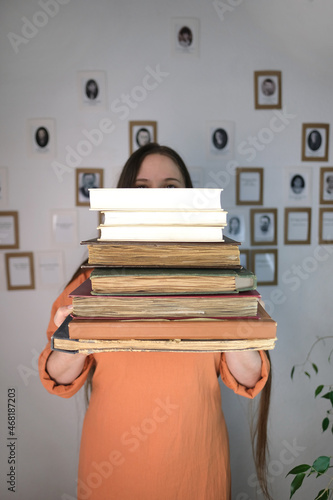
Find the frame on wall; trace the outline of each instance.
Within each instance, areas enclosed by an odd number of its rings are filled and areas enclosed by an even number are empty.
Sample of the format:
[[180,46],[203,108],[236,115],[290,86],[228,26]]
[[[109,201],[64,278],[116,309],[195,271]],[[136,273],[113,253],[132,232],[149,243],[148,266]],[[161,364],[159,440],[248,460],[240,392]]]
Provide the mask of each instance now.
[[251,271],[256,275],[257,279],[257,286],[268,285],[277,285],[278,267],[278,249],[255,249],[251,251]]
[[320,172],[320,194],[319,198],[320,200],[320,204],[333,204],[333,167],[321,167]]
[[248,168],[236,167],[236,205],[263,205],[263,177],[264,175],[263,168]]
[[144,145],[151,142],[157,142],[157,121],[129,121],[129,144],[130,154]]
[[98,110],[102,110],[107,109],[107,99],[106,97],[107,93],[106,89],[107,85],[107,80],[105,71],[78,71],[77,76],[79,101],[81,108],[87,109],[88,108]]
[[171,21],[171,39],[172,53],[173,55],[182,54],[186,55],[199,56],[199,19],[195,18],[173,18]]
[[333,207],[321,207],[319,210],[319,244],[333,244]]
[[277,245],[277,208],[263,208],[261,209],[251,209],[250,212],[251,241],[251,245]]
[[284,172],[284,181],[285,185],[284,190],[284,197],[286,205],[303,205],[312,205],[312,178],[313,176],[312,167],[306,166],[301,167],[285,167]]
[[240,260],[241,266],[242,266],[247,269],[250,269],[251,264],[250,259],[250,250],[248,249],[240,249]]
[[46,159],[54,158],[56,151],[56,127],[55,120],[51,118],[36,118],[27,120],[27,132],[28,148],[30,156],[35,157],[42,157]]
[[255,107],[255,109],[282,109],[282,91],[281,87],[282,75],[281,71],[255,71],[254,74]]
[[284,231],[284,244],[311,244],[311,213],[312,211],[310,207],[303,207],[295,208],[289,207],[285,208]]
[[206,123],[206,139],[207,143],[206,147],[207,155],[208,159],[216,160],[217,159],[228,159],[233,157],[234,139],[234,132],[235,126],[234,122],[230,121],[210,121]]
[[321,123],[302,123],[302,161],[328,161],[329,139],[329,124]]
[[18,211],[0,211],[0,249],[15,249],[19,248],[19,234]]
[[87,168],[76,168],[76,206],[90,206],[89,195],[89,189],[96,188],[103,188],[104,177],[104,173],[103,169]]
[[5,256],[6,265],[7,285],[7,290],[23,290],[34,289],[35,287],[34,271],[33,254],[32,252],[19,252],[15,253],[6,253]]

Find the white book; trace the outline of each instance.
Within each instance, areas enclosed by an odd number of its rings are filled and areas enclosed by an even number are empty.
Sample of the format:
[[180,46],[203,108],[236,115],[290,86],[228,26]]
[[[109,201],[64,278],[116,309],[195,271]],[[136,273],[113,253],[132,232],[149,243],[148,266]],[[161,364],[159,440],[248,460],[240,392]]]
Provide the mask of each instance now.
[[222,205],[221,201],[222,189],[198,188],[145,188],[94,188],[89,190],[91,210],[166,210],[208,210],[221,209]]
[[140,226],[132,225],[134,226],[99,226],[100,234],[98,241],[152,241],[175,242],[219,242],[223,241],[223,232],[221,227],[213,226]]
[[104,218],[102,226],[136,225],[171,225],[176,225],[181,226],[194,225],[221,226],[225,227],[227,224],[227,212],[221,209],[219,210],[213,210],[191,211],[189,210],[179,211],[120,211],[116,210],[112,211],[102,211]]

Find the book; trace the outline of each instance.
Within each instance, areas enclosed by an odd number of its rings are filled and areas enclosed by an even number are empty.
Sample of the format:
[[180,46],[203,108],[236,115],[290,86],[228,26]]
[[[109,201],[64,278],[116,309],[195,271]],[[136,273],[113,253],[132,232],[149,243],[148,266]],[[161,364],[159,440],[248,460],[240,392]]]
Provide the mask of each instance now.
[[51,339],[51,349],[74,353],[79,352],[89,353],[115,351],[167,351],[190,352],[211,352],[253,350],[265,350],[274,349],[276,340],[276,332],[277,324],[259,303],[259,319],[245,320],[236,319],[218,320],[213,319],[148,321],[97,320],[82,320],[76,319],[69,315],[53,335]]
[[135,211],[115,210],[101,211],[103,223],[101,225],[109,226],[130,225],[171,225],[176,226],[193,225],[198,226],[202,225],[215,226],[227,226],[227,212],[222,209],[218,210],[203,210],[161,211],[145,210]]
[[180,242],[216,242],[223,241],[223,231],[222,227],[212,226],[143,226],[136,225],[126,226],[107,226],[99,225],[100,235],[98,240],[103,241],[149,241]]
[[127,295],[126,297],[117,295],[92,295],[91,290],[91,282],[89,278],[68,295],[72,298],[74,316],[79,317],[124,319],[133,318],[175,318],[198,317],[257,317],[259,293],[255,290],[235,294],[213,295]]
[[257,279],[254,273],[244,268],[236,270],[231,269],[191,268],[113,268],[94,268],[90,276],[92,294],[114,294],[112,295],[151,294],[161,295],[168,294],[214,294],[237,292],[256,289]]
[[175,189],[163,188],[152,188],[148,189],[130,188],[94,188],[89,190],[91,210],[145,210],[149,209],[154,210],[187,210],[191,209],[198,210],[204,210],[221,209],[222,205],[221,198],[223,189],[197,188],[179,188]]
[[188,243],[164,242],[116,242],[98,241],[97,238],[81,241],[81,245],[86,245],[88,250],[88,267],[98,267],[105,266],[120,267],[124,266],[129,267],[181,267],[240,268],[240,243],[224,236],[224,242],[213,242],[209,243],[205,242]]

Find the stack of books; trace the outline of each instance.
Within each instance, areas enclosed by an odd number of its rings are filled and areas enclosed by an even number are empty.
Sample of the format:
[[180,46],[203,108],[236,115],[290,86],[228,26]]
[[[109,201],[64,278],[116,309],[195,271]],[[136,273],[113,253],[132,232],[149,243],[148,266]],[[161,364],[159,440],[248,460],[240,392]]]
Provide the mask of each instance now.
[[240,266],[240,243],[223,236],[223,229],[227,223],[226,212],[222,207],[220,189],[101,189],[90,190],[90,208],[101,213],[104,222],[98,227],[100,234],[98,238],[80,242],[88,248],[88,266],[93,268],[90,278],[72,291],[73,313],[52,337],[52,349],[86,353],[119,350],[219,351],[253,349],[273,349],[276,341],[276,323],[260,304],[256,276]]

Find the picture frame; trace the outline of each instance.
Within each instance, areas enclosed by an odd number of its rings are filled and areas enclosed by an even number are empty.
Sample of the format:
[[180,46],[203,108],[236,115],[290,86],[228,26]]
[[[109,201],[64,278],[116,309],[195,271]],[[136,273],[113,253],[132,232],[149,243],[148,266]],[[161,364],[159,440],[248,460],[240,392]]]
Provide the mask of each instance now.
[[295,244],[300,244],[304,245],[311,243],[311,219],[312,211],[311,207],[286,207],[284,214],[284,242],[286,245]]
[[181,55],[194,56],[198,57],[199,53],[199,19],[193,18],[180,17],[178,18],[173,18],[171,21],[171,51],[173,55]]
[[129,121],[129,144],[130,154],[131,154],[142,146],[148,143],[153,142],[157,142],[157,121]]
[[234,132],[235,126],[234,122],[230,121],[210,121],[206,123],[206,150],[208,159],[214,160],[218,159],[229,159],[233,157],[234,151]]
[[319,207],[319,244],[333,244],[333,207]]
[[277,245],[277,216],[278,218],[277,208],[262,208],[260,209],[251,209],[250,212],[251,243],[251,245]]
[[35,288],[34,268],[33,253],[31,252],[18,252],[16,253],[6,253],[5,256],[6,267],[7,287],[8,290],[30,290]]
[[320,201],[320,204],[333,204],[333,167],[320,167],[320,193],[319,197]]
[[286,167],[284,170],[284,197],[286,205],[312,205],[312,193],[313,175],[312,168],[303,166],[301,167]]
[[107,79],[105,71],[77,71],[77,82],[78,88],[79,104],[82,109],[90,109],[98,111],[107,109]]
[[245,268],[250,270],[251,265],[250,256],[250,250],[248,249],[240,249],[240,262],[241,266]]
[[55,120],[51,118],[36,118],[27,120],[27,135],[29,155],[36,158],[50,159],[55,157],[56,151],[56,129]]
[[265,70],[267,71],[254,71],[254,83],[255,105],[255,109],[282,109],[282,71]]
[[8,202],[8,186],[7,181],[8,177],[7,168],[5,167],[0,167],[0,209],[6,207]]
[[77,214],[76,210],[50,210],[51,247],[76,247],[78,243],[78,233]]
[[328,161],[329,147],[329,131],[330,127],[329,124],[321,123],[302,123],[302,161]]
[[251,252],[251,271],[256,275],[257,279],[257,286],[261,286],[265,285],[276,286],[278,283],[278,249],[252,249]]
[[95,168],[76,168],[76,206],[90,206],[89,193],[89,189],[96,188],[104,188],[104,170]]
[[236,205],[263,205],[263,192],[264,172],[263,168],[236,167]]
[[18,211],[0,211],[0,250],[5,249],[19,249],[19,222]]
[[243,243],[246,239],[246,232],[247,224],[245,218],[245,213],[238,210],[228,209],[227,218],[227,226],[223,230],[223,234],[228,237],[236,241]]

